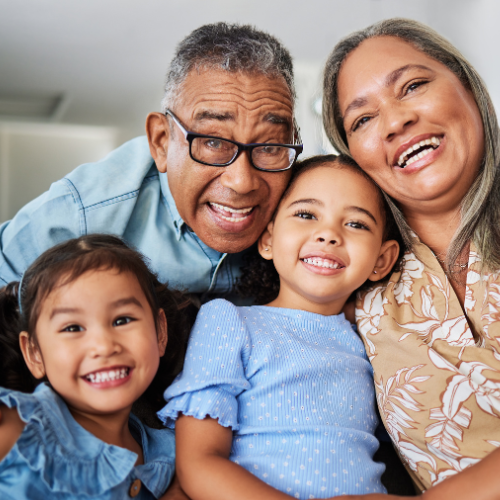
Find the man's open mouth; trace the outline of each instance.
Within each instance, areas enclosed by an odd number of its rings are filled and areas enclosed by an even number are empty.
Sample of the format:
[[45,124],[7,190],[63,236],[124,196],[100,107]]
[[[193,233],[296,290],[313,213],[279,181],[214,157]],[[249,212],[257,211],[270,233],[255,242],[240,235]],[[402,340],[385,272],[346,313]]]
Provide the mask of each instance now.
[[97,384],[107,382],[114,381],[126,378],[130,372],[130,367],[121,367],[108,370],[102,370],[93,372],[83,376],[88,382]]
[[238,209],[212,202],[208,203],[212,210],[216,212],[218,216],[227,221],[232,222],[239,222],[243,221],[248,217],[255,207],[247,207]]
[[336,269],[340,269],[346,267],[338,262],[334,260],[322,258],[315,257],[313,258],[307,258],[301,259],[304,263],[312,265],[321,268]]
[[439,147],[442,139],[437,136],[433,136],[433,137],[420,141],[406,149],[399,157],[397,161],[397,166],[404,168],[408,166],[414,162],[424,157]]

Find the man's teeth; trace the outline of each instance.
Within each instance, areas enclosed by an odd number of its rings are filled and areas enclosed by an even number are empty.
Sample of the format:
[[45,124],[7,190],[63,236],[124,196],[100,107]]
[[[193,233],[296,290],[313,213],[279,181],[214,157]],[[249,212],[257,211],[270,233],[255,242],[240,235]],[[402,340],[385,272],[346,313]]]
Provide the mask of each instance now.
[[317,267],[328,268],[333,269],[337,269],[343,267],[339,263],[331,260],[318,258],[306,258],[302,260],[304,261],[302,262],[313,265]]
[[[220,217],[228,221],[233,222],[237,222],[245,220],[247,214],[254,208],[252,207],[244,208],[240,209],[236,209],[219,204],[211,202],[212,207],[218,209]],[[227,213],[232,214],[231,216],[225,216],[219,211],[223,211]],[[243,214],[243,217],[237,217],[237,214]]]
[[86,379],[92,383],[100,383],[122,379],[129,375],[129,368],[122,368],[120,369],[112,370],[93,373],[85,376]]
[[[422,158],[431,152],[435,149],[440,146],[441,139],[437,137],[432,137],[432,138],[420,141],[409,148],[401,154],[398,160],[398,166],[403,168],[418,160]],[[420,151],[416,154],[415,151]]]

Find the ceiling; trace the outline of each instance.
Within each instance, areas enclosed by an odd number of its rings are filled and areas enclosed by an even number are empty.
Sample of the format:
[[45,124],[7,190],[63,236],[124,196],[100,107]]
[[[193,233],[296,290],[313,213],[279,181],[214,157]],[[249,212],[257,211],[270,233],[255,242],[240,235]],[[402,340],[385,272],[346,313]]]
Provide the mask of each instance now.
[[321,64],[337,41],[352,31],[366,26],[380,19],[397,16],[413,18],[428,24],[450,39],[473,63],[487,82],[495,102],[500,106],[500,62],[498,57],[500,8],[499,0],[189,0],[0,0],[0,100],[31,99],[38,97],[57,104],[52,117],[59,122],[120,127],[122,140],[141,133],[147,112],[159,109],[164,75],[176,44],[193,29],[203,24],[222,20],[256,25],[280,38],[289,49],[297,62]]

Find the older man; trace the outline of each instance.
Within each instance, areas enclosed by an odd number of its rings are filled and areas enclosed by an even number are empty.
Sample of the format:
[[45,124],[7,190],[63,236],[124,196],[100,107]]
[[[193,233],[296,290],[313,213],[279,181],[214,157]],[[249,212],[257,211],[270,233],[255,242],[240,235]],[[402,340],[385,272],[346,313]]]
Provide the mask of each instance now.
[[147,138],[137,138],[125,144],[97,163],[83,165],[51,186],[50,190],[24,207],[12,220],[0,226],[0,286],[18,278],[37,256],[56,243],[88,233],[110,233],[120,236],[147,256],[161,280],[168,281],[171,286],[193,293],[229,293],[239,270],[242,252],[254,243],[267,224],[289,180],[293,163],[302,148],[296,144],[297,134],[293,117],[294,90],[292,61],[288,51],[273,37],[250,27],[219,23],[198,28],[180,43],[169,68],[161,113],[151,113],[146,121]]

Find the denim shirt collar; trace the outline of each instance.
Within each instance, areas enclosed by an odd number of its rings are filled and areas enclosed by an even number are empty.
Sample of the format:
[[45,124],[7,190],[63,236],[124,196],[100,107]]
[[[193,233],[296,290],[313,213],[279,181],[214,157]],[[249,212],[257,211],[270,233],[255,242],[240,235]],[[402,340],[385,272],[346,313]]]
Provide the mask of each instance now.
[[183,227],[187,226],[181,217],[177,209],[176,204],[169,188],[167,177],[166,173],[159,172],[160,185],[163,196],[168,210],[169,210],[174,226],[177,241],[181,241]]

